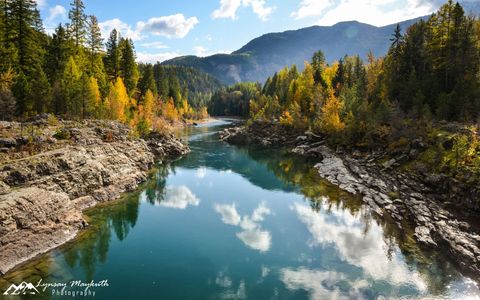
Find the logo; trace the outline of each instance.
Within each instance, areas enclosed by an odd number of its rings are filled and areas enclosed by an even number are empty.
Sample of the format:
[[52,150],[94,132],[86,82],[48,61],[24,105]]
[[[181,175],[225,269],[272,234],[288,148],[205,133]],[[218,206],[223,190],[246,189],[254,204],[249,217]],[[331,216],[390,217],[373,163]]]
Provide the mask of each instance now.
[[6,295],[34,295],[39,294],[39,292],[36,287],[32,284],[24,281],[25,282],[23,282],[17,286],[18,285],[13,284],[2,294]]
[[25,281],[18,285],[13,284],[2,294],[5,295],[17,296],[30,295],[34,295],[50,293],[50,294],[55,296],[82,297],[95,297],[98,289],[108,288],[109,284],[108,280],[95,281],[93,280],[87,282],[80,280],[72,280],[68,282],[45,282],[41,278],[36,285]]

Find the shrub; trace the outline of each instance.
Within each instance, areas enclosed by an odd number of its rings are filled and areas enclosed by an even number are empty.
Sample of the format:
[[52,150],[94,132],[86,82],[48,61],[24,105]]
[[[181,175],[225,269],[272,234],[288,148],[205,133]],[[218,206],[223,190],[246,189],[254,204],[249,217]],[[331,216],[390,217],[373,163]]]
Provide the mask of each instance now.
[[57,130],[55,134],[54,135],[55,138],[59,140],[69,140],[71,137],[70,131],[68,129],[64,128]]

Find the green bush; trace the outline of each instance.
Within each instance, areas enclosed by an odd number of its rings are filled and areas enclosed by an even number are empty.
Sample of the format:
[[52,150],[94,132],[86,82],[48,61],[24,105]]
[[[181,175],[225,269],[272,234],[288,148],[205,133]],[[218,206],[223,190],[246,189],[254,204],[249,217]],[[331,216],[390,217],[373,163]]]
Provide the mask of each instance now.
[[63,128],[58,130],[57,130],[53,137],[54,137],[59,140],[69,140],[71,137],[70,131],[65,128]]

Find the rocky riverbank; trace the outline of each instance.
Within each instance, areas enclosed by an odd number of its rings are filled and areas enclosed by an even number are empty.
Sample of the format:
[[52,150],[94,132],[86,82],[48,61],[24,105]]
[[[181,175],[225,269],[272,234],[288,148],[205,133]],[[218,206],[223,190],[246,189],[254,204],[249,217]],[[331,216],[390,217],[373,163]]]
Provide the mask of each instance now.
[[[437,174],[406,172],[398,167],[403,159],[414,159],[416,154],[423,146],[421,141],[412,141],[405,153],[400,153],[398,158],[385,159],[386,153],[370,153],[346,152],[339,149],[333,150],[328,146],[325,138],[309,132],[302,133],[288,131],[273,123],[265,124],[259,123],[251,126],[230,128],[220,134],[221,139],[233,144],[245,144],[252,143],[267,146],[287,146],[294,153],[315,158],[318,163],[315,166],[321,176],[330,182],[351,193],[361,195],[365,203],[378,215],[391,219],[402,231],[405,227],[414,228],[414,238],[424,247],[435,248],[445,252],[465,272],[480,282],[480,237],[477,224],[471,224],[465,216],[448,205],[450,200],[458,197],[475,197],[476,191],[469,189],[471,183],[465,184],[458,182],[452,185],[452,180]],[[452,196],[452,191],[457,191],[456,197]]]
[[1,155],[0,180],[0,275],[4,274],[16,266],[56,247],[74,238],[78,232],[88,225],[81,212],[99,203],[118,199],[123,193],[134,190],[139,184],[146,180],[150,169],[157,159],[176,158],[189,152],[189,148],[171,134],[151,134],[146,140],[135,137],[127,126],[111,121],[89,121],[77,122],[63,121],[50,125],[45,119],[27,124],[12,122],[0,122],[2,134],[0,141]]

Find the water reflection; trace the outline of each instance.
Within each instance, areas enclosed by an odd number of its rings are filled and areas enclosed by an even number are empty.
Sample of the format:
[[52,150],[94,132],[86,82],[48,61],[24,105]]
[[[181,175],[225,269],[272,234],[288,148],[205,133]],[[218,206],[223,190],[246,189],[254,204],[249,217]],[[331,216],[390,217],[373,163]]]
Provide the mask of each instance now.
[[178,209],[185,209],[189,206],[198,206],[201,200],[195,196],[187,186],[181,185],[183,186],[167,186],[165,190],[164,199],[158,204],[161,206]]
[[459,274],[439,253],[422,251],[412,238],[408,222],[403,223],[407,233],[398,232],[395,224],[372,215],[359,199],[320,179],[311,162],[280,150],[268,150],[249,147],[238,148],[219,142],[210,127],[189,129],[192,154],[176,162],[160,164],[140,192],[116,203],[98,207],[88,212],[90,227],[74,242],[36,262],[32,263],[0,280],[0,287],[6,285],[1,281],[18,282],[32,280],[64,281],[81,278],[85,280],[111,278],[117,282],[116,291],[110,290],[107,296],[117,295],[119,299],[131,296],[123,285],[129,285],[144,297],[157,293],[166,299],[196,298],[209,299],[329,299],[422,297],[428,295],[451,297],[462,296],[469,290],[474,294],[478,293],[478,288]]
[[130,231],[136,224],[138,217],[139,198],[138,195],[133,195],[123,201],[114,205],[109,205],[104,207],[96,208],[94,214],[86,213],[90,218],[91,228],[82,234],[77,243],[67,245],[63,252],[64,259],[66,263],[70,268],[74,268],[78,265],[85,271],[85,277],[89,280],[93,280],[96,266],[107,261],[110,242],[112,233],[114,233],[117,239],[121,241],[125,239]]
[[221,215],[222,222],[229,225],[237,226],[243,230],[239,232],[235,234],[244,244],[253,249],[262,252],[266,252],[270,249],[272,237],[269,231],[261,229],[261,223],[264,219],[265,216],[273,214],[263,201],[253,212],[251,216],[246,215],[240,216],[234,203],[230,204],[215,204],[214,207],[215,211]]

